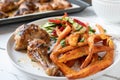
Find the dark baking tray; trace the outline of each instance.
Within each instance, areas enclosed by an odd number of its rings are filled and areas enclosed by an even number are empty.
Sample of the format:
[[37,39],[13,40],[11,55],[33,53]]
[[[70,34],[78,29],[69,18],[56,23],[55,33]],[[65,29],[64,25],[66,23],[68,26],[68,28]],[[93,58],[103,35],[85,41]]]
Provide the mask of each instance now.
[[29,14],[18,16],[6,18],[0,19],[0,24],[6,24],[11,23],[24,21],[29,20],[38,19],[46,17],[54,16],[63,14],[65,12],[69,13],[78,12],[82,11],[82,10],[88,6],[90,6],[88,4],[80,0],[67,0],[70,1],[72,3],[73,7],[68,9],[62,10],[49,11],[45,12],[40,12]]

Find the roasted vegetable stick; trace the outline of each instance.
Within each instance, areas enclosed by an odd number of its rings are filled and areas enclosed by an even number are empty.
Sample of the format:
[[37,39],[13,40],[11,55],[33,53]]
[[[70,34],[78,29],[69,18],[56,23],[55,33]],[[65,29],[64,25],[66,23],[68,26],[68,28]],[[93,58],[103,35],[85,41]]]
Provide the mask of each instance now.
[[72,47],[74,46],[67,46],[65,47],[64,47],[56,51],[55,53],[61,53],[59,54],[63,53],[62,54],[68,51],[70,51],[74,49],[78,48],[78,46]]
[[58,62],[57,56],[60,54],[54,52],[52,53],[51,53],[50,57],[53,62],[58,66],[65,76],[66,75],[67,75],[71,73],[76,73],[76,71],[71,69],[66,65],[63,63]]
[[91,61],[93,54],[93,49],[95,42],[95,38],[100,38],[102,40],[106,40],[110,37],[104,34],[96,35],[94,34],[92,35],[88,38],[89,52],[87,53],[89,53],[85,60],[81,66],[81,68],[83,68],[87,66],[88,66],[88,65]]
[[102,34],[105,34],[105,30],[103,29],[101,25],[97,24],[96,23],[96,27],[100,30],[98,31]]
[[80,68],[84,68],[85,67],[90,63],[94,52],[93,53],[94,48],[93,50],[94,46],[94,42],[95,36],[94,34],[92,35],[88,38],[88,44],[89,48],[88,51],[88,55],[83,63]]
[[64,64],[60,62],[59,63],[57,58],[58,56],[59,55],[53,52],[50,56],[50,57],[55,64],[60,68],[64,75],[66,75],[68,78],[73,79],[79,78],[83,78],[90,75],[94,74],[99,71],[100,71],[105,68],[109,66],[113,63],[113,58],[114,50],[111,50],[107,51],[107,52],[104,58],[103,59],[99,61],[99,60],[93,64],[79,71],[76,71],[71,69],[67,66]]
[[79,42],[78,45],[80,47],[87,45],[88,44],[85,40],[85,42]]
[[114,50],[111,50],[107,51],[107,52],[104,58],[101,60],[96,61],[96,62],[89,66],[83,69],[76,73],[70,73],[69,75],[65,75],[69,78],[72,79],[83,78],[87,76],[89,76],[98,72],[104,69],[109,66],[113,63],[113,58]]
[[92,60],[90,64],[88,65],[91,65],[97,61],[99,60],[99,58],[98,54],[93,54]]
[[58,38],[56,44],[56,45],[60,43],[60,41],[66,37],[71,31],[72,29],[70,25],[66,24],[66,27],[63,31],[63,33],[62,31]]
[[55,28],[57,36],[59,37],[61,33],[61,32],[58,28],[58,27]]
[[72,46],[77,46],[78,41],[80,34],[78,33],[74,33],[70,35],[68,41],[69,45]]
[[[67,62],[67,61],[76,59],[84,56],[88,55],[88,48],[90,47],[87,46],[83,46],[85,47],[81,47],[66,53],[64,53],[64,55],[59,58],[58,61],[61,62]],[[105,51],[111,50],[113,49],[107,46],[98,46],[94,47],[93,51],[94,49],[93,53],[95,53]]]

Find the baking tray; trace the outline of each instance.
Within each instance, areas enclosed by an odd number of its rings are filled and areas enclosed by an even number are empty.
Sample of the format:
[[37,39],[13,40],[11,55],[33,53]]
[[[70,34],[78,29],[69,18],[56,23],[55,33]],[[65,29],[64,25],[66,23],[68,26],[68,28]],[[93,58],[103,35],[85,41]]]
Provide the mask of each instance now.
[[65,12],[69,13],[78,12],[82,11],[82,10],[88,6],[90,6],[88,4],[80,0],[67,0],[70,1],[73,7],[66,9],[62,10],[48,11],[44,12],[40,12],[29,14],[18,16],[6,18],[0,19],[0,25],[3,24],[7,24],[11,23],[24,21],[29,20],[38,19],[46,17],[54,16],[63,14]]

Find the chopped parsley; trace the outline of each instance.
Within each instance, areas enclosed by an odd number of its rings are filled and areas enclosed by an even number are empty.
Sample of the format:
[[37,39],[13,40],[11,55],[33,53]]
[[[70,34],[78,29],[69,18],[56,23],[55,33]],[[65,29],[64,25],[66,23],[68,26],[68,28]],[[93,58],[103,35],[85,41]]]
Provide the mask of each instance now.
[[84,42],[85,38],[83,36],[80,40],[80,42]]
[[62,47],[65,47],[66,46],[65,39],[61,40],[60,44],[61,44]]
[[56,42],[57,40],[57,38],[53,36],[49,38],[52,39],[50,40]]
[[80,31],[83,27],[77,23],[75,21],[73,24],[73,29],[74,27],[75,31]]
[[105,28],[104,30],[105,34],[107,32]]
[[89,26],[89,34],[94,34],[95,32],[94,28],[93,30],[92,27]]

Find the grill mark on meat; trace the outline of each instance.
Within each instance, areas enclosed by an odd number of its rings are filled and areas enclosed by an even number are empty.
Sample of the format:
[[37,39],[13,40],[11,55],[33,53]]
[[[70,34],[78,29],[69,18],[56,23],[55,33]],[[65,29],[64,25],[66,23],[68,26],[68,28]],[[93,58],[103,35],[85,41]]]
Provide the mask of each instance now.
[[25,24],[16,29],[15,34],[14,32],[15,38],[14,37],[15,41],[15,49],[18,50],[26,49],[29,41],[33,40],[34,39],[40,39],[44,40],[48,45],[50,41],[50,39],[49,34],[44,30],[40,28],[38,28],[40,27],[34,24],[31,24],[27,25]]

